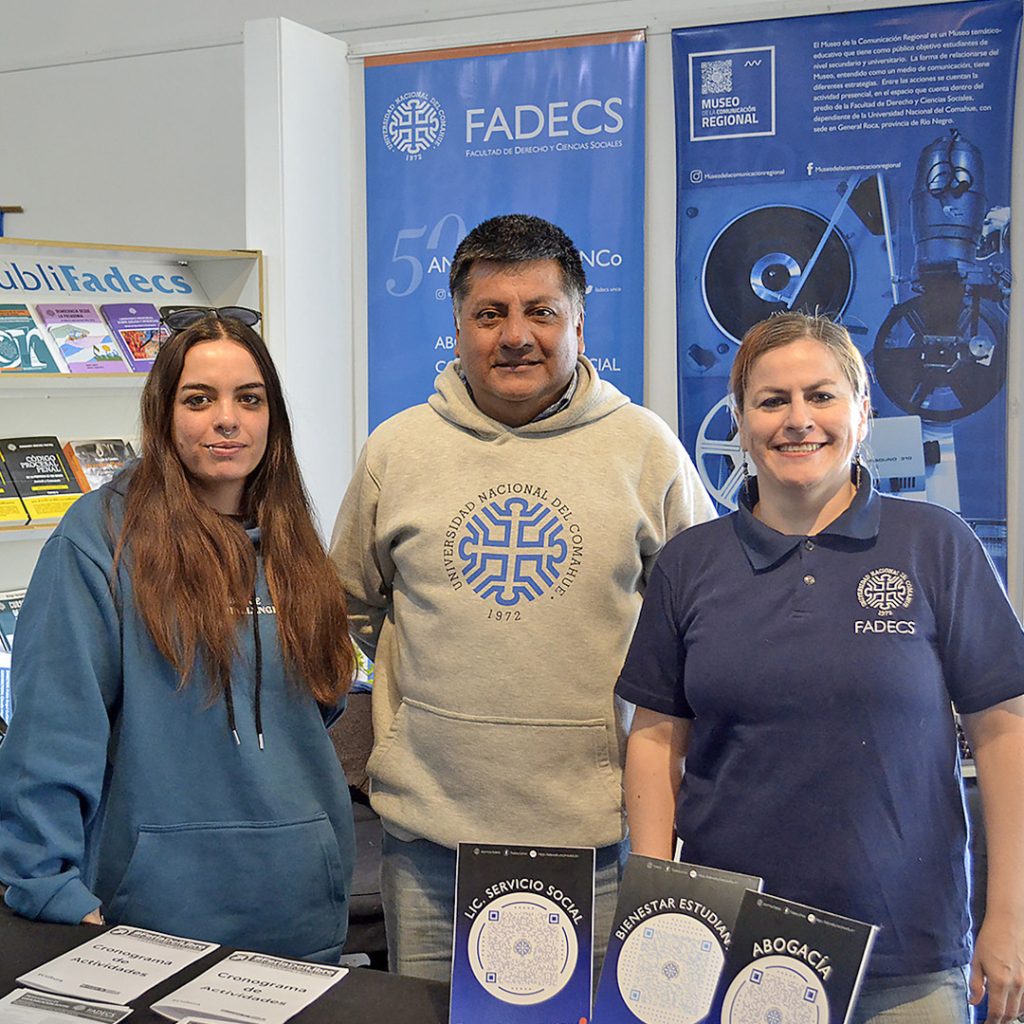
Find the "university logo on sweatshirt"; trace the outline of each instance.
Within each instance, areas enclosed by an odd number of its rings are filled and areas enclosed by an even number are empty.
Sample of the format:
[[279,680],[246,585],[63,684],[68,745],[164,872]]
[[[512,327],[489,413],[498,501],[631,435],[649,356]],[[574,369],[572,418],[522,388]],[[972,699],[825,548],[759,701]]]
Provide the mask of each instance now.
[[482,599],[508,609],[547,597],[552,599],[566,594],[576,580],[583,561],[583,532],[569,505],[546,487],[521,481],[500,483],[484,489],[457,509],[446,526],[442,550],[443,569],[454,591],[467,587]]

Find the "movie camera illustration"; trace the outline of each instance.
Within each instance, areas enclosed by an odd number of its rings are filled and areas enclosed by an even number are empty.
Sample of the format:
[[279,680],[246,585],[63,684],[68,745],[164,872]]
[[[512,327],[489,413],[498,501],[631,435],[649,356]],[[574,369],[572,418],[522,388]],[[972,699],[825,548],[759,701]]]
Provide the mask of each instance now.
[[[726,394],[728,374],[740,339],[749,327],[777,310],[819,311],[842,320],[864,356],[874,379],[870,463],[881,490],[920,497],[962,511],[956,457],[959,431],[1003,392],[1006,376],[1009,297],[1009,205],[989,205],[982,152],[954,128],[920,150],[909,195],[898,193],[897,176],[880,171],[837,179],[812,176],[814,164],[807,164],[808,180],[716,190],[707,210],[693,204],[683,211],[681,266],[680,287],[703,301],[680,304],[680,336],[691,340],[682,352],[686,433],[704,483],[720,506],[734,510],[742,480],[740,447]],[[1000,526],[1005,539],[1005,511],[995,507],[963,512],[983,538],[988,525],[997,544]],[[899,242],[907,249],[908,274],[900,275]]]

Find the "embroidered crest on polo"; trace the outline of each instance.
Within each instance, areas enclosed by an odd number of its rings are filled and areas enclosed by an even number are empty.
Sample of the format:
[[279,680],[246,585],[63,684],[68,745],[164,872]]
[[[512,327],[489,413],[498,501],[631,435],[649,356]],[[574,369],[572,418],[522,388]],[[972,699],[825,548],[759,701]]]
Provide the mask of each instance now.
[[908,608],[912,601],[915,589],[907,574],[897,569],[887,567],[873,570],[863,576],[858,585],[857,596],[862,607],[875,610],[879,616],[891,616],[896,611]]
[[442,551],[443,570],[453,590],[467,588],[491,607],[488,618],[519,620],[521,613],[517,609],[543,598],[552,599],[568,593],[582,565],[583,535],[570,507],[545,487],[521,481],[499,483],[483,489],[454,513],[445,530]]

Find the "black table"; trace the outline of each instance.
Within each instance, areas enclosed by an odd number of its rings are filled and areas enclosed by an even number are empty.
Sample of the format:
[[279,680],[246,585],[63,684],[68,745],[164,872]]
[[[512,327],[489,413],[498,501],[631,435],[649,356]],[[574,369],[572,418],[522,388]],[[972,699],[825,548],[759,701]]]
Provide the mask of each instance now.
[[[395,976],[358,967],[292,1019],[297,1024],[380,1024],[393,1021],[408,1021],[417,1024],[448,1024],[449,987],[445,984]],[[18,986],[15,979],[21,974],[100,934],[105,930],[89,926],[69,926],[28,921],[16,916],[0,903],[0,998]],[[149,1006],[204,971],[233,950],[221,947],[149,991],[131,1004],[134,1011],[124,1024],[169,1024],[165,1018],[149,1010]]]

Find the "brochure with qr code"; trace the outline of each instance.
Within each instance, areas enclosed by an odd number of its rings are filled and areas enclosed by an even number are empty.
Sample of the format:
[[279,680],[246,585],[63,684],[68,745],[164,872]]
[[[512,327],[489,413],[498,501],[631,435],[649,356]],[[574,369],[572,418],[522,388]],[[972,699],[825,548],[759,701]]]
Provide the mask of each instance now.
[[204,942],[129,926],[118,925],[16,979],[22,984],[49,992],[107,1002],[128,1003],[218,947],[216,943]]
[[240,951],[231,954],[205,972],[153,1005],[152,1011],[172,1020],[189,1020],[225,1022],[232,1024],[282,1024],[319,997],[348,973],[348,969],[304,961],[284,959],[254,952]]
[[117,1024],[132,1013],[131,1007],[93,1002],[27,989],[17,989],[0,999],[0,1020],[5,1024]]
[[450,1012],[450,1024],[561,1024],[590,1019],[593,959],[594,849],[461,843],[458,848]]
[[696,1024],[707,1019],[743,898],[749,890],[761,890],[762,878],[703,866],[631,855],[624,871],[614,921],[603,966],[593,1012],[593,1024]]
[[712,1020],[727,1024],[762,1024],[769,1020],[791,1021],[796,1024],[845,1024],[850,1020],[878,927],[763,893],[748,892],[744,897],[715,999]]

